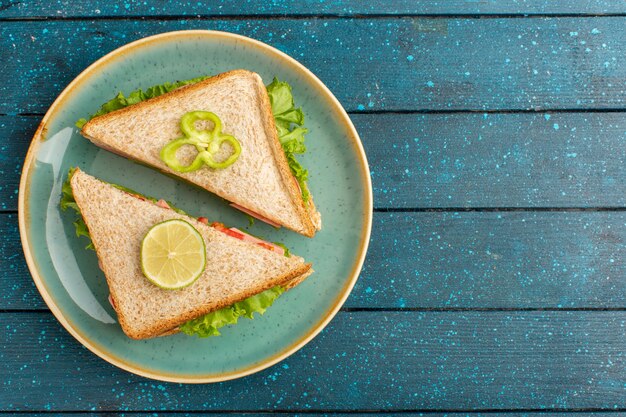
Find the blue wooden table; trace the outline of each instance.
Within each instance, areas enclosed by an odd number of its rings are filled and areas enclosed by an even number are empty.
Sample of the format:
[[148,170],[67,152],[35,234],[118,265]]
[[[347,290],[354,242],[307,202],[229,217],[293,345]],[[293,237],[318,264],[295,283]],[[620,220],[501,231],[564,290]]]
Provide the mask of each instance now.
[[[169,0],[136,2],[1,0],[0,5],[0,325],[0,413],[115,415],[128,411],[137,416],[160,410],[183,413],[286,413],[327,414],[388,412],[460,415],[541,415],[566,412],[575,415],[626,416],[626,1],[455,0],[433,1],[290,0],[253,3],[242,0],[205,3]],[[371,167],[375,198],[374,224],[370,248],[363,272],[344,308],[320,335],[295,355],[267,370],[244,379],[210,385],[188,386],[147,380],[115,368],[86,350],[61,327],[38,295],[24,262],[17,227],[17,189],[22,161],[31,138],[44,112],[65,86],[91,62],[119,46],[148,35],[180,29],[216,29],[238,33],[264,41],[298,59],[319,76],[347,108],[362,137]]]

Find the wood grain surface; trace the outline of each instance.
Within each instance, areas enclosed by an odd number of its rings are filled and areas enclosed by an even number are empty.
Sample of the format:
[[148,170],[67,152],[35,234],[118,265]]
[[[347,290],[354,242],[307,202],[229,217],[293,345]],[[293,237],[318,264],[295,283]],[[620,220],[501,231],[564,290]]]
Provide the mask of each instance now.
[[2,358],[0,362],[0,377],[11,389],[12,396],[4,396],[4,408],[12,410],[77,410],[120,411],[145,410],[292,410],[429,410],[515,409],[624,408],[624,355],[626,314],[622,312],[539,312],[341,312],[322,333],[299,352],[274,367],[243,379],[218,384],[186,385],[146,380],[109,365],[76,342],[49,313],[7,313],[0,315]]
[[281,16],[285,15],[310,16],[338,15],[343,16],[362,15],[366,16],[375,15],[478,15],[501,14],[518,16],[579,14],[590,15],[625,14],[622,2],[606,0],[602,1],[574,0],[549,1],[537,0],[490,0],[486,1],[466,0],[398,0],[379,2],[370,2],[355,0],[295,0],[258,2],[254,7],[250,7],[250,2],[243,0],[232,1],[224,0],[208,2],[164,0],[156,2],[134,1],[120,2],[66,1],[50,2],[43,0],[4,0],[0,9],[0,18],[57,18],[80,17],[147,17],[163,18],[169,16]]
[[[361,411],[353,412],[293,412],[287,411],[253,412],[222,411],[214,414],[226,415],[233,417],[267,417],[279,415],[320,417],[348,417],[377,415],[383,417],[453,417],[485,417],[497,415],[501,415],[503,411],[476,412],[408,412],[404,411],[400,412]],[[204,411],[178,412],[164,411],[166,412],[135,412],[131,413],[121,412],[88,413],[74,412],[57,412],[53,415],[63,417],[68,416],[77,417],[109,416],[157,417],[162,416],[189,417],[210,414]],[[534,412],[506,412],[507,417],[551,417],[558,416],[563,417],[564,413],[560,411],[538,411]],[[622,412],[608,412],[586,411],[584,412],[567,412],[567,417],[624,417],[626,413]],[[34,413],[26,412],[19,415],[25,417],[48,417],[50,413]]]
[[626,17],[610,17],[596,18],[565,17],[546,19],[402,18],[354,19],[297,19],[137,20],[33,21],[23,22],[7,21],[0,24],[0,73],[0,78],[13,82],[0,84],[0,114],[42,113],[69,82],[92,62],[114,49],[136,39],[162,32],[189,29],[213,29],[239,33],[268,43],[296,58],[321,78],[347,109],[353,111],[404,111],[499,110],[610,109],[623,108],[626,100],[626,66],[620,64],[620,58],[626,55]]
[[[125,2],[10,0],[0,2],[0,235],[0,415],[45,416],[195,416],[207,413],[254,416],[284,415],[339,416],[520,416],[620,417],[626,415],[626,163],[626,5],[624,1],[455,0],[367,2],[344,0],[178,2],[173,0]],[[111,366],[81,346],[56,321],[37,292],[25,264],[17,230],[17,190],[23,158],[40,119],[61,90],[90,63],[119,46],[148,35],[182,29],[212,29],[236,32],[268,43],[298,59],[324,81],[350,113],[364,143],[372,174],[375,208],[371,245],[361,276],[343,309],[319,337],[282,363],[244,379],[217,384],[188,386],[146,380]]]

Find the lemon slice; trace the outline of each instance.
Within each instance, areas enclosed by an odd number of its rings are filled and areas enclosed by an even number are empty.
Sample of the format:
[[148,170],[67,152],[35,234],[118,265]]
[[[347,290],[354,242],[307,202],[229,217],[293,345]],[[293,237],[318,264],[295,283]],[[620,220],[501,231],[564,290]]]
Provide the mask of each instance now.
[[172,290],[180,289],[190,285],[200,277],[206,267],[206,252],[204,240],[198,231],[188,222],[181,220],[169,220],[157,224],[148,231],[141,244],[141,264],[143,273],[149,281],[163,289]]

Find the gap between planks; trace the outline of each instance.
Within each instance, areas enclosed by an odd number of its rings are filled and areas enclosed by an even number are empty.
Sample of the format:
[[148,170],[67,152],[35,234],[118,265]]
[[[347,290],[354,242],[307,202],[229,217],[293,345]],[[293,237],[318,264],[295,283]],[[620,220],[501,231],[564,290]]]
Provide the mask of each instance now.
[[626,17],[626,13],[587,14],[581,13],[551,13],[529,14],[515,13],[493,14],[460,13],[452,14],[387,14],[383,13],[369,14],[315,14],[259,14],[237,15],[233,14],[215,15],[190,14],[186,15],[176,15],[144,16],[140,15],[130,16],[24,16],[0,18],[0,22],[56,21],[132,21],[136,20],[155,21],[166,21],[187,20],[205,21],[228,20],[240,21],[253,20],[334,20],[338,19],[345,20],[386,19],[408,19],[412,18],[427,19],[534,19],[561,18],[592,18],[615,17]]
[[[376,115],[413,114],[419,115],[420,114],[539,114],[548,113],[552,114],[565,113],[583,114],[590,113],[626,113],[626,107],[624,108],[597,108],[587,109],[565,108],[544,108],[503,110],[475,109],[440,109],[436,110],[432,109],[403,109],[381,110],[352,110],[346,111],[350,116],[359,115]],[[45,113],[0,113],[0,117],[43,117]]]
[[[338,310],[343,313],[376,312],[422,312],[443,313],[474,312],[498,313],[503,312],[600,312],[626,312],[626,307],[543,307],[496,307],[492,308],[486,307],[393,307],[357,307],[345,307]],[[49,309],[44,308],[30,309],[14,309],[8,308],[6,309],[0,309],[0,314],[31,313],[52,313]]]
[[626,408],[542,408],[496,409],[447,409],[384,409],[380,410],[370,409],[344,410],[322,409],[282,410],[265,409],[257,410],[252,409],[244,410],[186,410],[182,411],[166,410],[135,410],[125,411],[101,409],[93,411],[69,410],[65,411],[53,410],[32,410],[0,411],[0,415],[84,415],[101,415],[105,413],[112,416],[139,415],[187,415],[191,414],[206,415],[285,415],[331,415],[335,416],[348,415],[384,415],[409,414],[432,415],[447,414],[451,417],[455,417],[454,414],[462,414],[466,417],[478,416],[484,414],[518,414],[533,413],[539,416],[543,416],[551,414],[586,413],[601,413],[605,415],[615,415],[626,412]]
[[[483,212],[487,213],[508,212],[561,212],[565,213],[578,212],[622,212],[626,211],[626,207],[442,207],[438,208],[426,207],[413,207],[409,208],[399,207],[375,207],[373,210],[374,213],[458,213]],[[0,215],[18,214],[18,211],[14,209],[0,209]]]

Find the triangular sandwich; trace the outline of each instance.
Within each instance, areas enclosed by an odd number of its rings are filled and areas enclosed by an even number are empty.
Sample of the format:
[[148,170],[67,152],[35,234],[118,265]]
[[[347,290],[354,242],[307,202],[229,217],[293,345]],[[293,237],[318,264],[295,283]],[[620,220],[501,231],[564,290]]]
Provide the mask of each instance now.
[[[162,200],[155,202],[117,186],[106,183],[77,169],[70,173],[69,185],[64,187],[63,207],[72,206],[80,212],[110,289],[110,300],[117,314],[123,331],[131,338],[141,339],[174,333],[195,319],[201,325],[202,318],[213,312],[236,316],[227,319],[236,321],[237,314],[252,317],[251,310],[245,311],[245,301],[271,290],[279,288],[279,293],[298,284],[312,272],[311,265],[296,255],[285,256],[276,245],[259,240],[236,229],[228,229],[220,224],[209,225],[207,219],[190,217],[171,208]],[[154,285],[143,275],[140,260],[140,245],[147,232],[156,224],[172,219],[183,219],[200,233],[206,246],[206,266],[201,276],[190,286],[177,290],[164,290]],[[216,329],[204,329],[205,335],[218,334]],[[244,306],[230,310],[231,306]]]
[[[289,129],[292,121],[303,120],[301,111],[294,108],[289,86],[283,83],[286,87],[271,100],[288,103],[279,111],[287,109],[280,120],[284,136],[279,137],[270,99],[260,76],[256,73],[244,70],[234,70],[172,90],[166,93],[93,118],[82,127],[81,133],[95,144],[105,149],[177,177],[213,193],[231,202],[232,206],[275,226],[284,226],[311,238],[321,227],[321,217],[314,204],[306,184],[302,182],[305,193],[290,168],[293,160],[288,160],[283,147],[287,140],[306,129],[298,128],[290,134]],[[164,162],[161,151],[170,142],[184,137],[181,127],[181,117],[192,112],[211,112],[219,117],[222,133],[235,137],[242,147],[239,156],[234,163],[220,170],[207,166],[188,172],[180,172]],[[178,152],[181,160],[192,161],[197,153],[192,146],[183,146]],[[303,144],[294,141],[293,145],[303,149]]]

